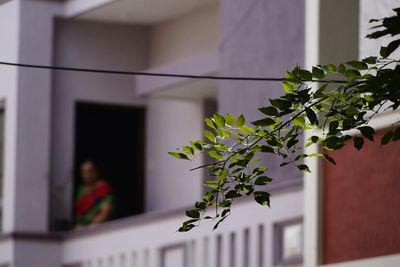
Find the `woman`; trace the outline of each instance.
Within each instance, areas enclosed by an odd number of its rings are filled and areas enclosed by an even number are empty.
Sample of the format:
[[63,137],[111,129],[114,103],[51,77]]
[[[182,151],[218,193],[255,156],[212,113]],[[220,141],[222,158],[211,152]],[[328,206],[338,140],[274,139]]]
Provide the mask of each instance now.
[[83,183],[78,190],[75,202],[75,209],[76,229],[85,226],[94,225],[106,221],[111,218],[113,207],[113,198],[111,186],[106,181],[101,179],[98,167],[93,160],[86,160],[81,165],[81,175]]

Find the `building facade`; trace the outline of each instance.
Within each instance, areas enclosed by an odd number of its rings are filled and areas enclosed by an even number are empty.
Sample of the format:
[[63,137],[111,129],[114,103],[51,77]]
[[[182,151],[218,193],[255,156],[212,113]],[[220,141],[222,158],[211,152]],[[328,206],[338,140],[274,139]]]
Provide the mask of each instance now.
[[[181,78],[137,76],[21,68],[0,65],[1,132],[1,212],[0,267],[40,266],[87,267],[131,267],[326,266],[400,266],[400,232],[387,238],[399,225],[399,216],[390,216],[388,232],[381,231],[387,220],[365,226],[361,232],[336,240],[350,226],[367,219],[361,216],[348,217],[356,211],[336,210],[342,205],[329,196],[343,189],[319,185],[343,177],[340,167],[335,171],[317,162],[309,162],[314,168],[313,176],[305,177],[292,168],[281,168],[273,157],[267,159],[274,182],[270,185],[272,208],[268,209],[245,199],[235,205],[231,217],[215,232],[207,223],[187,234],[177,233],[176,229],[184,219],[184,210],[200,198],[203,192],[204,171],[189,172],[190,168],[204,164],[211,159],[202,156],[190,163],[174,160],[167,153],[191,140],[202,139],[203,117],[216,112],[246,115],[251,120],[260,117],[257,108],[282,93],[281,84],[250,81],[222,81]],[[384,17],[396,5],[395,1],[262,0],[89,0],[8,0],[0,2],[0,61],[83,68],[206,75],[279,77],[297,64],[308,67],[318,63],[339,62],[374,54],[379,43],[364,40],[368,20],[372,17]],[[74,196],[79,179],[78,170],[81,161],[89,157],[101,157],[113,172],[118,218],[92,228],[72,230]],[[392,178],[398,173],[392,163],[385,177],[393,190],[384,190],[389,202],[399,204],[396,194],[400,189]],[[388,127],[393,114],[384,114],[376,123],[378,129]],[[378,215],[394,214],[395,206],[386,209],[374,208]],[[395,147],[381,156],[395,159],[398,153]],[[376,231],[376,235],[363,240],[370,228]],[[367,248],[354,245],[355,238],[358,243],[371,242]],[[351,184],[347,192],[350,200],[352,189]],[[355,182],[361,174],[354,172]],[[337,216],[350,219],[338,221]]]

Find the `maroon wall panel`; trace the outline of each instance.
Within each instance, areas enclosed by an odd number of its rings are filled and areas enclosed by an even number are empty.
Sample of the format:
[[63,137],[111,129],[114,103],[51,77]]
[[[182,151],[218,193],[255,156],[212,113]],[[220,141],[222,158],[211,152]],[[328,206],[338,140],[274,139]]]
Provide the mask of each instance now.
[[342,150],[329,154],[337,160],[337,167],[324,162],[324,184],[323,241],[324,263],[333,263],[384,255],[400,253],[400,141],[394,142],[379,149],[379,141],[384,132],[379,132],[375,143],[367,141],[359,153],[350,141]]

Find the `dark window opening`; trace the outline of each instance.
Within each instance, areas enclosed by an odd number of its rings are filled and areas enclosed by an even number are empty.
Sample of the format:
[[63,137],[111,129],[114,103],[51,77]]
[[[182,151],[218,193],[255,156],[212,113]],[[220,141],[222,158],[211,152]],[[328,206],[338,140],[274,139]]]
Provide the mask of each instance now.
[[80,166],[82,162],[88,159],[92,159],[96,161],[102,173],[102,178],[108,182],[112,188],[114,197],[112,219],[116,219],[144,212],[144,174],[145,112],[144,108],[85,103],[77,103],[75,109],[75,157],[74,168],[75,172],[74,189],[74,196],[76,195],[77,189],[82,182],[80,175]]

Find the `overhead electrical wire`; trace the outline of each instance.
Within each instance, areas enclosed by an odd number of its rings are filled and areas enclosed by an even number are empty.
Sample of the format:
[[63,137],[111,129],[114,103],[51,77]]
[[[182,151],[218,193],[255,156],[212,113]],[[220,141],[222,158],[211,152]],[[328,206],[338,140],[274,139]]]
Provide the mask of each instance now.
[[[50,66],[44,65],[17,63],[0,61],[0,65],[19,67],[37,69],[42,69],[64,71],[84,72],[89,73],[112,74],[120,75],[139,76],[165,77],[176,78],[202,79],[215,80],[225,80],[248,81],[263,81],[282,82],[288,79],[283,78],[265,77],[249,77],[227,76],[198,75],[187,74],[171,73],[146,72],[136,71],[126,71],[118,70],[100,69],[71,67]],[[348,81],[330,80],[312,80],[312,82],[323,82],[344,83]]]
[[184,78],[199,79],[222,80],[233,80],[256,81],[284,81],[284,78],[253,77],[239,77],[223,76],[201,75],[182,74],[174,73],[143,72],[139,71],[124,71],[120,70],[98,69],[89,68],[67,67],[53,66],[30,64],[18,63],[6,62],[0,61],[0,65],[12,66],[19,67],[39,69],[57,70],[66,71],[84,72],[91,73],[114,74],[120,75],[141,76],[169,77],[174,78]]

